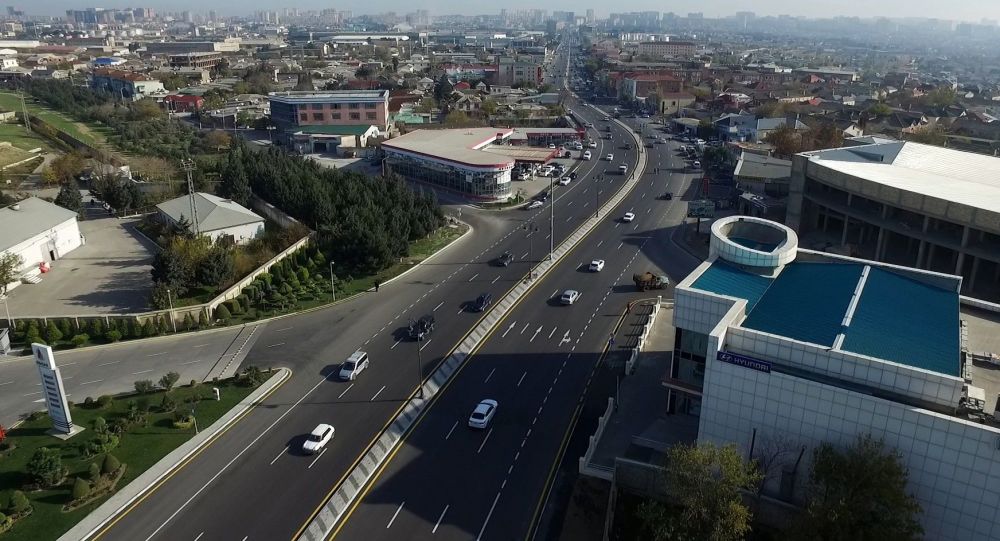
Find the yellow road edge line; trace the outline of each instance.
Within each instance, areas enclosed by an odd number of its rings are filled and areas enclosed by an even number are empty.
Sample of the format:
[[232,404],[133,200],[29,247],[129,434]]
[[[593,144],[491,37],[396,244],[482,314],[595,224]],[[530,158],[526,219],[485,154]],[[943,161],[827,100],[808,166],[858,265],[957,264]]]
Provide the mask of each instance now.
[[100,527],[99,531],[92,536],[85,537],[85,539],[98,540],[103,536],[121,520],[170,479],[206,450],[240,421],[254,410],[258,404],[267,399],[291,378],[292,370],[288,368],[282,368],[287,371],[288,376],[284,378],[270,390],[258,399],[255,403],[248,406],[245,410],[229,421],[225,427],[200,445],[193,453],[172,467],[168,474],[161,478],[137,499],[129,504],[126,508],[115,515],[112,520]]
[[[559,463],[563,460],[570,438],[576,427],[586,399],[586,395],[593,376],[603,360],[607,357],[611,347],[611,343],[607,343],[601,355],[595,363],[585,386],[580,396],[580,400],[568,425],[559,448],[547,477],[531,520],[524,541],[531,541],[534,536],[534,532],[537,527],[544,504],[550,492]],[[627,307],[612,332],[615,336],[624,323],[630,311]]]

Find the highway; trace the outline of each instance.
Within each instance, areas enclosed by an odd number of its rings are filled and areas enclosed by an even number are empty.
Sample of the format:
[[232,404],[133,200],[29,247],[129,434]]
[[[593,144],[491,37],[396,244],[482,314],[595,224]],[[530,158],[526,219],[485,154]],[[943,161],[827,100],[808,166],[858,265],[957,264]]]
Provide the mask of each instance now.
[[[465,209],[462,218],[472,224],[476,232],[399,281],[384,285],[378,293],[371,293],[332,308],[281,320],[262,329],[244,364],[282,365],[294,369],[293,378],[122,516],[97,535],[102,539],[143,540],[288,539],[304,524],[416,388],[418,371],[425,378],[481,318],[467,306],[484,290],[499,298],[525,275],[531,263],[547,252],[549,205],[535,211],[512,210],[501,213]],[[608,162],[582,162],[579,181],[555,190],[554,236],[557,244],[595,211],[596,178],[604,176],[603,193],[610,195],[622,183],[620,175],[604,175]],[[571,341],[561,347],[596,351],[601,344],[576,341],[583,327],[573,327],[566,318],[597,306],[603,294],[580,280],[581,304],[562,312],[562,318],[543,322],[536,313],[526,314],[523,322],[536,325],[530,331],[511,330],[507,335],[522,337],[530,344],[552,343],[570,330]],[[354,382],[341,382],[328,377],[355,349],[365,349],[372,359],[371,367]],[[304,457],[299,451],[305,435],[320,422],[334,424],[337,434],[324,453]],[[408,319],[434,312],[438,329],[425,342],[412,342],[403,337]],[[604,246],[609,264],[603,276],[622,270],[616,257],[633,257],[637,246],[631,242]],[[498,267],[491,262],[506,249],[516,254],[511,267]],[[615,150],[614,168],[620,162],[637,163],[635,151]],[[553,272],[522,305],[537,305],[535,297],[555,282]],[[536,374],[521,384],[537,386],[548,376]],[[599,116],[581,106],[576,109],[598,123]],[[628,135],[615,126],[615,140],[620,144]],[[466,415],[468,406],[463,402],[451,415]],[[532,235],[523,228],[528,221],[539,227]],[[477,371],[482,359],[477,356],[473,361]],[[596,155],[608,153],[600,146]]]
[[[526,297],[506,317],[415,428],[334,537],[339,540],[404,539],[523,539],[530,534],[564,441],[568,439],[577,407],[608,339],[628,302],[657,294],[637,292],[630,276],[646,270],[663,270],[676,279],[685,276],[700,262],[672,243],[671,235],[686,213],[686,204],[680,196],[668,201],[659,198],[667,189],[682,196],[691,187],[691,175],[672,171],[683,163],[675,154],[679,144],[672,142],[652,147],[647,172],[631,195]],[[485,397],[499,401],[498,413],[489,430],[471,430],[466,424],[473,407]],[[560,306],[557,295],[569,287],[583,292],[580,300],[573,306]],[[586,264],[592,259],[606,259],[606,266],[601,273],[587,273]],[[634,223],[624,223],[619,219],[626,210],[637,214]],[[632,120],[634,127],[649,120]],[[652,174],[653,168],[660,168],[663,174]]]

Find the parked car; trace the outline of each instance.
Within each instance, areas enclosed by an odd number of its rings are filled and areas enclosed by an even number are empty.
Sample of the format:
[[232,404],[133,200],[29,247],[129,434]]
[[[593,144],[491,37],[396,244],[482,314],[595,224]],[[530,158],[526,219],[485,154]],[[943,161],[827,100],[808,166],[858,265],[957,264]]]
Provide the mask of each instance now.
[[498,408],[497,401],[490,399],[484,399],[477,404],[468,421],[468,426],[472,428],[485,429],[489,426]]
[[578,300],[581,295],[579,291],[573,290],[567,290],[561,295],[560,300],[561,304],[566,305],[572,305]]
[[329,442],[333,438],[335,431],[334,427],[328,424],[319,424],[307,437],[303,445],[303,452],[310,454],[315,454],[322,450]]
[[478,312],[482,312],[486,310],[492,303],[492,296],[489,292],[484,292],[474,301],[473,306],[473,311]]
[[361,350],[353,352],[342,365],[338,375],[341,380],[352,381],[369,366],[369,358],[367,353]]
[[599,272],[603,269],[605,265],[605,261],[598,259],[599,260],[593,260],[590,264],[588,269],[592,272]]
[[571,179],[567,176],[563,176],[565,177],[560,178],[558,182],[559,185],[564,186],[569,185],[571,181]]

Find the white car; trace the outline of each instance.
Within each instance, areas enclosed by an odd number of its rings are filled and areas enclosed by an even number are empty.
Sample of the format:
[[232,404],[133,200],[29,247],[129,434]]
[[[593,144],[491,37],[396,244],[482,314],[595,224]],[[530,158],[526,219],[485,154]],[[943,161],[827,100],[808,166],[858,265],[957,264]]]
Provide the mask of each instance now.
[[624,214],[623,219],[622,217],[623,222],[628,223],[632,222],[635,218],[635,214],[631,212],[628,212]]
[[491,422],[497,410],[498,406],[497,401],[490,399],[483,399],[476,407],[470,416],[468,423],[468,427],[483,429],[487,428]]
[[335,431],[334,427],[328,424],[319,424],[307,437],[303,445],[303,452],[310,454],[315,454],[322,450],[329,441],[333,438]]
[[519,180],[525,181],[530,180],[530,176],[532,176],[527,172],[523,172],[518,175]]
[[605,158],[606,161],[610,161],[609,162],[614,160],[614,155],[612,154],[607,154]]
[[582,159],[585,160],[590,160],[592,156],[592,153],[588,150],[589,151],[585,151],[582,155]]
[[605,260],[593,260],[588,267],[591,272],[598,272],[602,271],[605,265]]
[[567,176],[563,176],[565,177],[560,178],[558,182],[559,185],[564,186],[569,185],[571,181],[571,179]]
[[579,291],[573,290],[567,290],[561,295],[560,300],[561,304],[566,305],[572,305],[578,300],[581,295]]
[[352,381],[363,371],[369,367],[369,358],[367,353],[362,351],[356,351],[350,355],[348,359],[342,364],[339,376],[341,380]]
[[694,168],[700,168],[701,166],[701,162],[697,160],[695,160],[692,165],[693,165]]
[[556,148],[555,144],[551,143],[547,145],[549,149],[554,149]]
[[597,145],[596,141],[590,140],[592,141],[589,141],[587,146],[590,148],[597,148],[598,145]]
[[556,167],[549,165],[544,165],[539,171],[539,176],[547,177],[552,175],[552,174],[556,169]]
[[531,203],[527,205],[526,209],[531,210],[538,208],[543,206],[545,204],[541,201],[536,200],[531,202]]

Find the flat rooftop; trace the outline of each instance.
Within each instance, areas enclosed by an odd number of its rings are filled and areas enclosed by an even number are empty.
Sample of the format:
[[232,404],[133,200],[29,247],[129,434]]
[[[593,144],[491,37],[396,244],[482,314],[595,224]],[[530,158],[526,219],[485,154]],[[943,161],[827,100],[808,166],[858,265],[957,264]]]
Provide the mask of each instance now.
[[1000,158],[912,142],[884,142],[872,144],[803,153],[809,160],[811,165],[816,165],[893,188],[993,212],[1000,213]]
[[759,276],[717,259],[691,286],[696,289],[748,300],[747,316],[740,326],[746,328],[832,348],[839,342],[838,349],[956,377],[960,376],[959,296],[957,292],[930,285],[883,267],[850,262],[793,262],[785,266],[775,278]]
[[375,101],[388,100],[389,90],[380,89],[376,90],[364,90],[330,91],[319,92],[311,91],[294,91],[274,92],[268,93],[268,98],[274,100],[290,102],[305,102],[303,103],[338,101],[358,101],[371,100]]
[[513,167],[514,158],[498,153],[485,151],[485,147],[496,141],[498,137],[509,138],[513,130],[501,128],[462,128],[464,129],[418,130],[382,143],[383,148],[390,151],[397,150],[476,167]]

